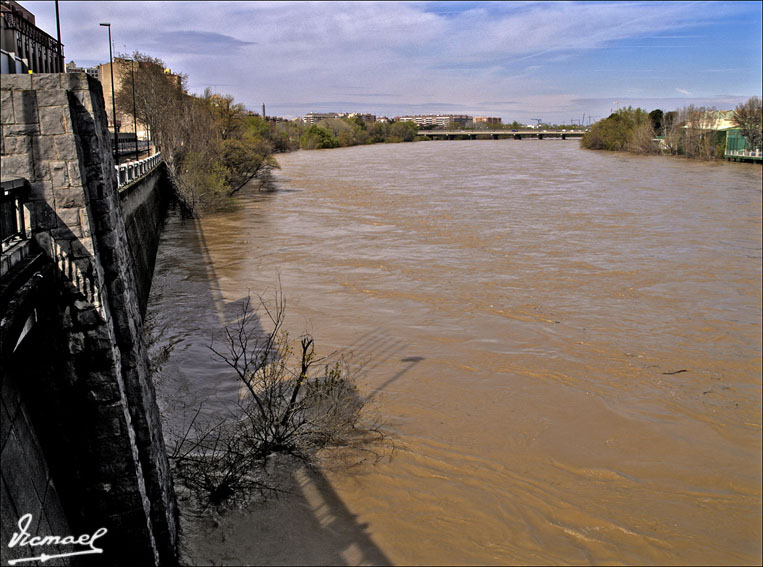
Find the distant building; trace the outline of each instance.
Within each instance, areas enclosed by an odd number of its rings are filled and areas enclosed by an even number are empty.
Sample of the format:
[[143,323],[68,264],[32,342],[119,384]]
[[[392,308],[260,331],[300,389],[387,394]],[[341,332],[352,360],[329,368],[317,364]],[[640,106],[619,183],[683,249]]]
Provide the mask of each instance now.
[[428,126],[448,127],[452,124],[458,126],[465,126],[472,122],[472,117],[468,115],[442,114],[438,115],[432,114],[426,114],[424,115],[414,115],[402,116],[397,119],[400,121],[410,121],[415,122],[419,127]]
[[[734,110],[712,110],[705,113],[698,121],[696,127],[701,130],[709,130],[716,131],[727,130],[736,127],[735,123],[733,122]],[[692,122],[688,121],[684,126],[684,128],[690,128],[694,126]]]
[[0,5],[0,73],[4,74],[49,73],[64,73],[64,66],[63,45],[35,25],[35,16],[13,0],[1,0]]
[[307,114],[303,118],[303,122],[308,125],[316,124],[322,120],[334,118],[339,118],[345,116],[345,113],[316,113],[312,112]]
[[472,121],[476,124],[484,123],[485,124],[501,124],[502,120],[500,117],[474,117]]
[[376,116],[371,114],[365,113],[350,113],[348,116],[349,118],[358,117],[366,123],[374,123],[376,120]]
[[100,71],[99,67],[84,68],[77,66],[74,61],[70,61],[65,67],[67,73],[85,73],[91,76],[100,81]]

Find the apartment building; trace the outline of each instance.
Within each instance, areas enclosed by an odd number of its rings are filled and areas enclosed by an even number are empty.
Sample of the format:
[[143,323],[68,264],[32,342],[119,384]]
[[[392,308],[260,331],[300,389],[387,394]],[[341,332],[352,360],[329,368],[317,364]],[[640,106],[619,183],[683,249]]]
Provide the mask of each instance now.
[[346,115],[343,113],[318,113],[312,112],[306,114],[303,118],[303,122],[308,125],[316,124],[322,120],[336,118],[344,117]]
[[468,115],[446,114],[425,114],[423,115],[411,115],[398,117],[397,120],[402,121],[412,121],[421,127],[430,126],[443,127],[447,127],[451,125],[462,126],[468,126],[472,121],[472,117]]
[[0,5],[0,73],[4,74],[49,73],[64,73],[64,66],[63,45],[56,39],[46,33],[35,25],[35,17],[31,12],[12,0],[1,0]]
[[475,125],[480,124],[496,125],[502,123],[502,119],[499,117],[473,117],[473,121]]

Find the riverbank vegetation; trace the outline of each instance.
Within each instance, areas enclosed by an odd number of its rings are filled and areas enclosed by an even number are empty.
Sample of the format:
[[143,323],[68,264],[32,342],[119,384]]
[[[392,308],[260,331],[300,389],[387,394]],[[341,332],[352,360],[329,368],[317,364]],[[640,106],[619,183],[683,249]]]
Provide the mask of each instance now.
[[[595,150],[622,151],[640,154],[655,154],[678,155],[689,158],[707,160],[723,158],[726,140],[726,130],[729,126],[723,124],[724,116],[714,108],[690,106],[666,113],[659,109],[647,113],[645,109],[628,107],[619,110],[608,117],[595,123],[581,140],[582,147]],[[737,106],[731,116],[731,126],[739,129],[746,140],[749,148],[760,148],[763,111],[760,98],[754,97]]]
[[208,90],[198,97],[187,92],[187,76],[167,73],[163,61],[135,52],[131,58],[136,62],[134,70],[134,96],[131,80],[124,80],[116,96],[116,104],[123,113],[131,115],[134,107],[137,119],[148,127],[153,142],[164,158],[178,199],[187,211],[195,214],[224,206],[232,196],[253,180],[267,181],[270,171],[279,166],[272,156],[273,144],[258,131],[257,125],[248,120],[243,105],[234,102],[233,97],[215,94]]
[[312,125],[267,119],[247,110],[243,104],[235,102],[233,96],[214,93],[207,89],[201,97],[187,92],[187,75],[170,73],[162,60],[135,51],[129,58],[134,61],[130,80],[123,80],[115,98],[119,112],[131,116],[134,110],[138,121],[147,126],[154,144],[163,156],[179,201],[190,214],[199,214],[231,205],[230,198],[251,182],[259,183],[260,188],[268,187],[271,172],[279,165],[273,154],[300,149],[319,149],[378,143],[410,142],[417,138],[417,127],[413,122],[366,123],[359,117],[327,119]]
[[269,478],[268,465],[274,458],[289,457],[296,464],[314,464],[321,450],[345,451],[345,456],[361,454],[360,461],[374,454],[373,446],[383,439],[376,421],[369,415],[368,398],[361,395],[356,372],[346,356],[317,357],[313,337],[306,334],[293,341],[284,329],[285,305],[282,292],[278,290],[272,300],[246,298],[234,323],[224,328],[221,337],[213,340],[209,347],[211,354],[230,368],[232,377],[241,387],[240,400],[225,414],[206,415],[203,404],[190,408],[181,403],[176,427],[165,427],[168,452],[176,486],[192,497],[192,503],[202,509],[228,502],[246,502],[258,490],[278,490],[277,479]]

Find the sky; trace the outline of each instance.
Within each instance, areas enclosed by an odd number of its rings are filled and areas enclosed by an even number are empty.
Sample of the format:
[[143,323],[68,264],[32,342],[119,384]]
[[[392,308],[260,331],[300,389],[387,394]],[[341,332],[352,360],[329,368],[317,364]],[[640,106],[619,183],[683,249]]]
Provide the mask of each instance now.
[[[728,110],[752,96],[762,96],[762,2],[198,2],[87,2],[61,1],[58,5],[66,60],[86,67],[109,61],[108,32],[99,22],[111,22],[114,54],[138,51],[161,59],[175,72],[186,73],[190,92],[201,93],[209,86],[216,93],[229,94],[255,112],[265,103],[267,114],[293,118],[309,112],[363,112],[392,117],[405,114],[444,113],[502,117],[503,121],[564,123],[597,121],[622,106],[672,110],[693,104]],[[56,37],[55,2],[20,1],[21,5],[35,14],[38,27]]]

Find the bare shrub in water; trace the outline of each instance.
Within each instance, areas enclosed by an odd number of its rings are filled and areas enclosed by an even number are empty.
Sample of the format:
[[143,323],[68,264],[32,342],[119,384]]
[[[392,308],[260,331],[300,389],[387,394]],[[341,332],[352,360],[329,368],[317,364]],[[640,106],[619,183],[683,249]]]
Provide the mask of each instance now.
[[[283,328],[285,306],[282,293],[277,291],[273,303],[269,304],[261,296],[255,308],[250,296],[244,301],[237,322],[224,328],[222,341],[210,345],[210,350],[233,369],[246,394],[231,414],[214,422],[200,419],[201,406],[184,432],[171,443],[170,457],[177,481],[188,488],[203,505],[219,504],[243,491],[267,488],[263,473],[268,457],[275,453],[291,454],[308,461],[320,448],[350,446],[358,440],[367,440],[370,429],[359,427],[366,401],[359,393],[356,376],[345,357],[331,365],[321,364],[325,359],[316,359],[313,337],[304,334],[294,346]],[[259,326],[262,319],[268,321],[271,329],[268,333]]]

